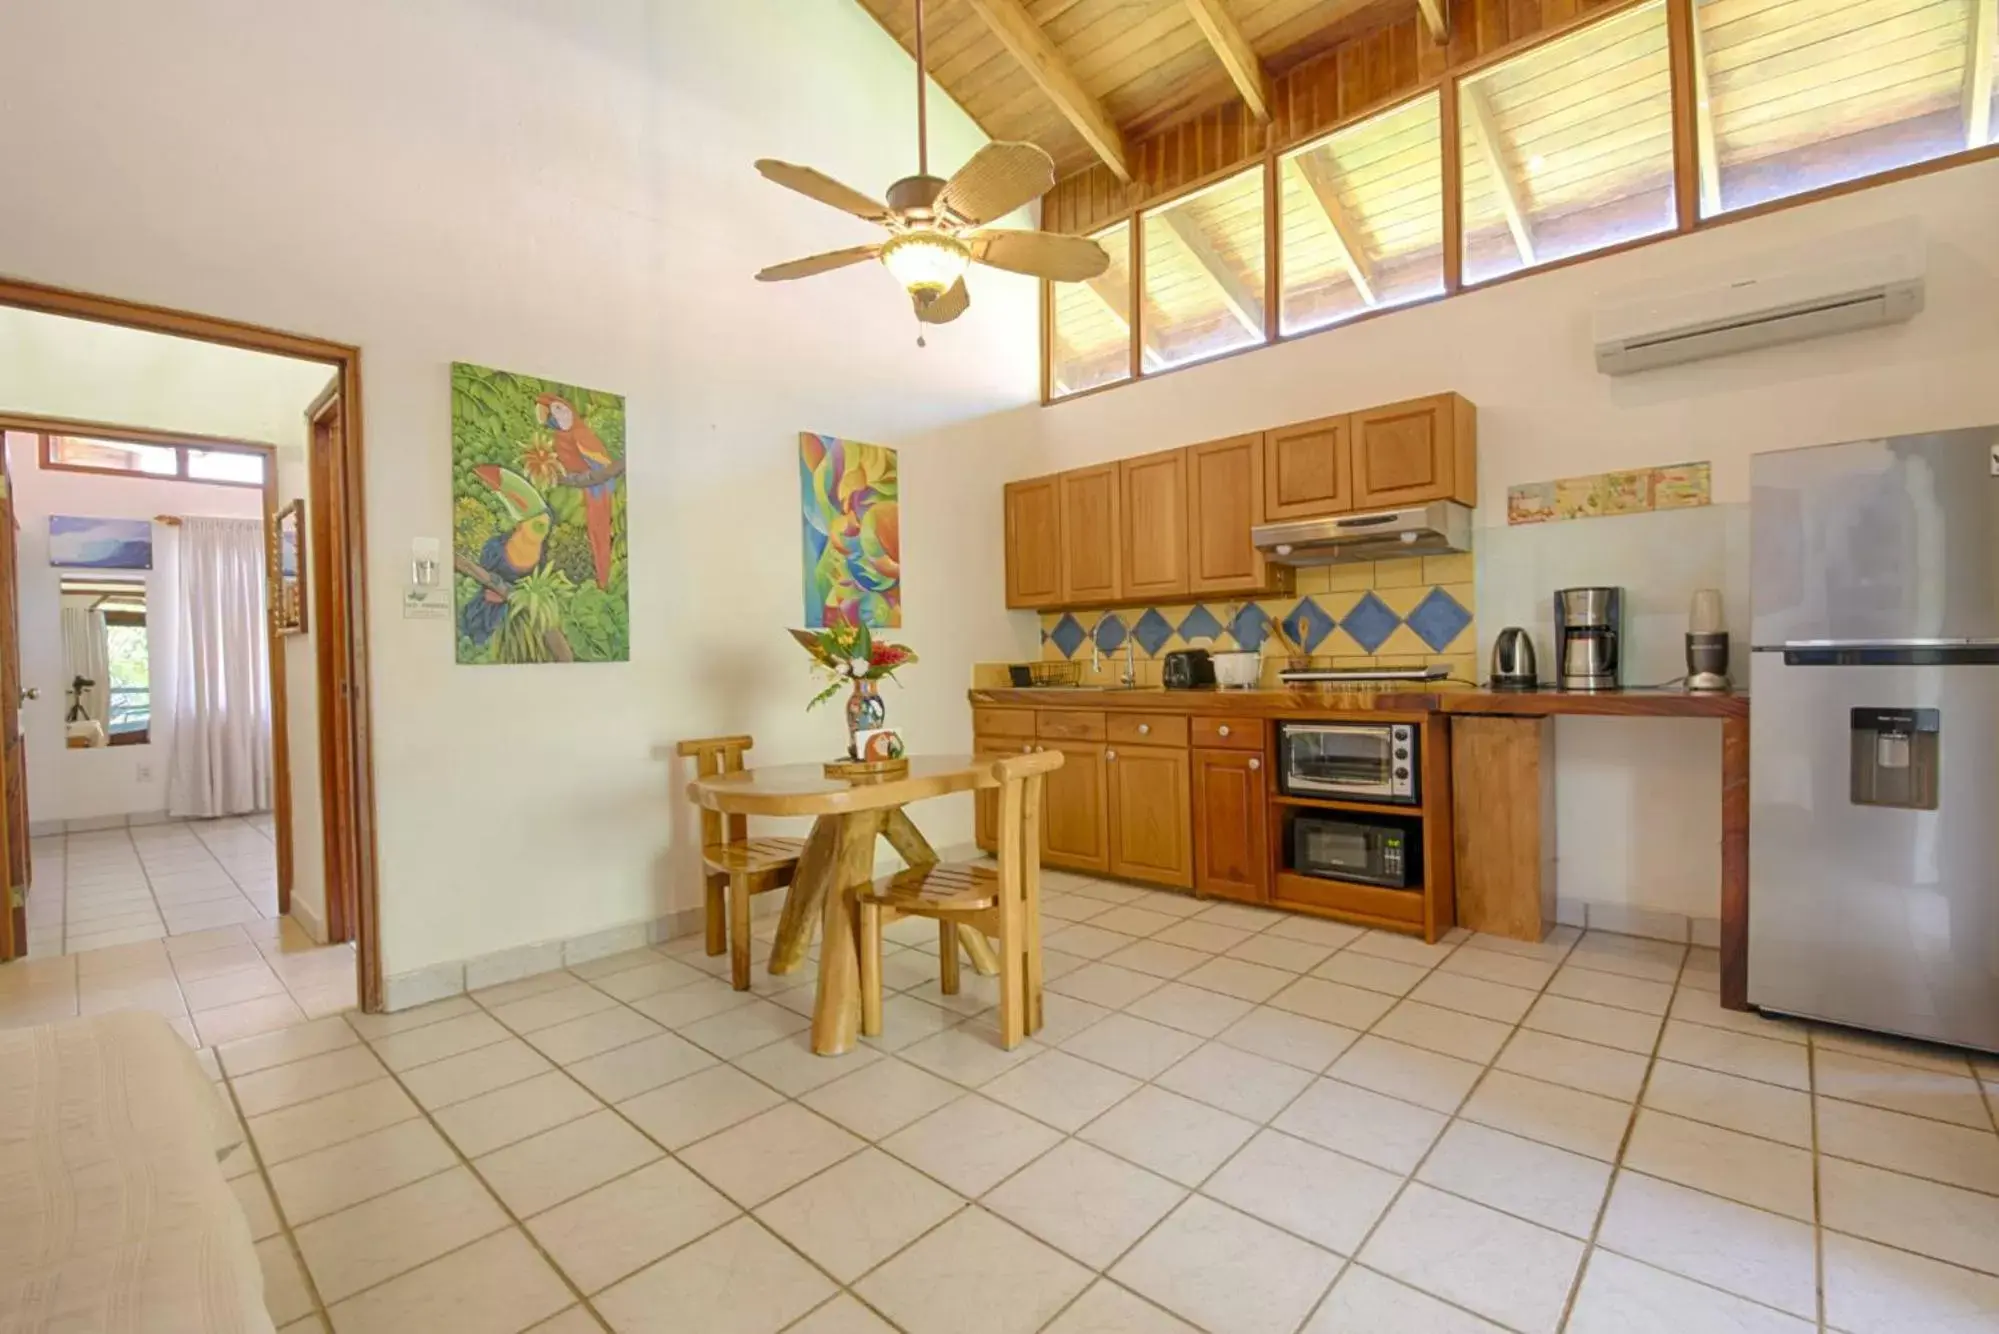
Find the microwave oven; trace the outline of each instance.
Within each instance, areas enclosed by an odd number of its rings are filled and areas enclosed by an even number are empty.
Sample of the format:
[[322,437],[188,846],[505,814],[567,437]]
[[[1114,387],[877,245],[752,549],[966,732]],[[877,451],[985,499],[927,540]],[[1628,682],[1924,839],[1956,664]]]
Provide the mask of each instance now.
[[1416,724],[1385,724],[1286,722],[1279,726],[1279,789],[1286,795],[1417,805],[1421,800],[1418,730]]
[[1291,869],[1298,874],[1396,889],[1416,888],[1422,884],[1421,830],[1417,821],[1381,816],[1346,816],[1300,812],[1291,822],[1289,854]]

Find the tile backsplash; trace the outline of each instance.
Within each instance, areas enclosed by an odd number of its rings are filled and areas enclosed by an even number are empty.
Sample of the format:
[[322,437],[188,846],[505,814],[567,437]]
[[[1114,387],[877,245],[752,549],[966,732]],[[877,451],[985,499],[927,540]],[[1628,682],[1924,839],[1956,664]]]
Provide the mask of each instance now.
[[[1318,667],[1444,665],[1456,679],[1477,681],[1477,634],[1473,556],[1458,554],[1298,569],[1292,595],[1248,600],[1218,597],[1190,603],[1042,614],[1042,658],[1080,662],[1086,683],[1114,683],[1123,671],[1129,642],[1140,684],[1157,685],[1163,655],[1179,648],[1248,649],[1262,653],[1265,684],[1273,685],[1293,654],[1271,629],[1277,624],[1301,654]],[[1092,671],[1092,642],[1098,664]]]

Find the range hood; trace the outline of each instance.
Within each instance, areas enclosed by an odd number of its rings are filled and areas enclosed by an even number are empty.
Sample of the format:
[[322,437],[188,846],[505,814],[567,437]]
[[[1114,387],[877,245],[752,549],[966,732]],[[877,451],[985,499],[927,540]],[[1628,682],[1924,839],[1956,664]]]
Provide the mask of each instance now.
[[1471,509],[1453,501],[1437,501],[1427,505],[1257,526],[1252,531],[1253,544],[1275,563],[1299,567],[1466,551],[1471,547]]

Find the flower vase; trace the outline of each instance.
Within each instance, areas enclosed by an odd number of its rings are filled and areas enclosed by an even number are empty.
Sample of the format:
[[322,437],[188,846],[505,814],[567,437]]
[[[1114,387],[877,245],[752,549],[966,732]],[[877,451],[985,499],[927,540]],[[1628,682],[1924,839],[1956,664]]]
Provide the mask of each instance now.
[[846,704],[846,718],[849,737],[848,759],[859,760],[862,754],[858,736],[861,732],[880,728],[885,720],[885,705],[875,681],[857,678],[853,684],[853,691]]

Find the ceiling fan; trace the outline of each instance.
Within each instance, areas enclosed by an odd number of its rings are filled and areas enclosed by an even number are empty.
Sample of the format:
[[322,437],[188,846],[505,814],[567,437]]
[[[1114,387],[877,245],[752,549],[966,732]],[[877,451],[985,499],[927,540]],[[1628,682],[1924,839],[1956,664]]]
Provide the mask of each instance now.
[[1040,197],[1055,184],[1054,163],[1047,153],[1030,143],[987,143],[948,181],[928,174],[926,85],[924,55],[923,0],[916,0],[917,120],[920,170],[888,187],[886,205],[809,167],[764,158],[755,164],[760,173],[777,184],[880,225],[891,234],[885,241],[837,250],[765,268],[755,276],[764,282],[796,279],[879,258],[911,296],[918,321],[943,324],[963,314],[970,302],[962,275],[973,262],[1054,281],[1081,282],[1104,273],[1110,257],[1094,240],[1046,232],[987,228],[983,225]]

